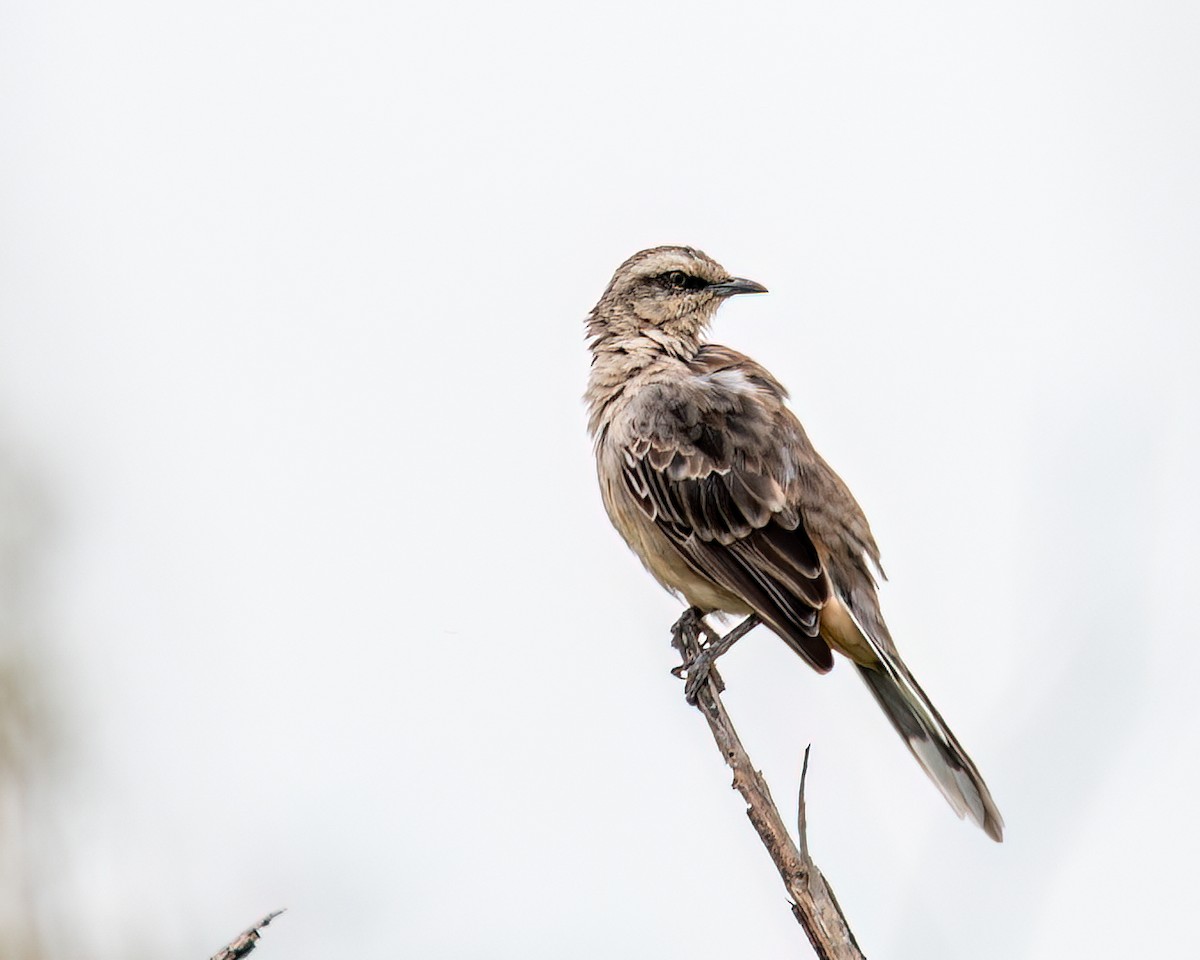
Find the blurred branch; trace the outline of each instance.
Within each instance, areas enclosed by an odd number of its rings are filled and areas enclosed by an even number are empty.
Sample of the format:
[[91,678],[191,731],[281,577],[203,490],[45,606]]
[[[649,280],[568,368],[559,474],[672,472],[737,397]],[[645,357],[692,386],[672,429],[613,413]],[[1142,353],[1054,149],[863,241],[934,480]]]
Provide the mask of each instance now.
[[[799,847],[794,843],[772,799],[767,783],[753,766],[719,697],[725,686],[711,663],[760,621],[751,615],[724,638],[718,637],[700,617],[688,611],[673,628],[673,645],[679,650],[684,665],[676,671],[687,674],[687,697],[703,713],[720,751],[733,772],[733,787],[745,798],[749,818],[775,864],[792,902],[792,912],[806,933],[820,960],[865,960],[829,885],[808,853],[804,794],[808,755],[806,748],[800,786],[798,828]],[[701,630],[710,635],[707,649],[700,642]]]
[[268,925],[284,911],[277,910],[270,913],[242,933],[209,960],[241,960],[253,951],[260,937],[260,930]]
[[46,544],[48,510],[39,482],[20,462],[21,458],[0,435],[0,956],[7,960],[43,960],[50,955],[45,929],[58,926],[62,911],[60,900],[46,890],[56,888],[41,877],[45,862],[57,854],[53,804],[46,803],[51,784],[56,750],[60,748],[54,699],[43,658],[48,645],[40,624],[37,581],[41,557]]

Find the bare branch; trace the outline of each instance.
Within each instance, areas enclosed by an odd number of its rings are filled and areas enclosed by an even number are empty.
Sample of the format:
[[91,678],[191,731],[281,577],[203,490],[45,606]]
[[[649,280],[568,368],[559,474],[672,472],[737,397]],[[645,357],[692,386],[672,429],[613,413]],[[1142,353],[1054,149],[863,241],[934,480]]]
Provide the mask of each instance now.
[[239,935],[209,960],[240,960],[250,954],[254,949],[260,937],[260,930],[268,925],[284,911],[277,910],[270,913]]
[[[693,702],[704,716],[723,757],[733,772],[733,786],[747,802],[747,815],[774,862],[792,902],[792,912],[805,931],[820,960],[864,960],[844,915],[823,875],[809,855],[804,797],[808,755],[807,748],[801,777],[799,818],[799,850],[793,841],[771,797],[767,783],[751,762],[719,697],[724,687],[699,641],[700,626],[690,610],[675,626],[673,643],[679,649],[688,678],[689,702]],[[729,634],[739,636],[746,632],[744,623]]]

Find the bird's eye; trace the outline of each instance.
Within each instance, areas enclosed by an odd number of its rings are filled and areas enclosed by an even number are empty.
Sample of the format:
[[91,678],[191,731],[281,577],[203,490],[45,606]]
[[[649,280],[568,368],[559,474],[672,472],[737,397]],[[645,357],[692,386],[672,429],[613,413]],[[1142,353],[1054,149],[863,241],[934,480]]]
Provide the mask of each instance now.
[[677,290],[697,291],[709,285],[702,279],[679,270],[674,270],[661,275],[659,279],[668,287]]

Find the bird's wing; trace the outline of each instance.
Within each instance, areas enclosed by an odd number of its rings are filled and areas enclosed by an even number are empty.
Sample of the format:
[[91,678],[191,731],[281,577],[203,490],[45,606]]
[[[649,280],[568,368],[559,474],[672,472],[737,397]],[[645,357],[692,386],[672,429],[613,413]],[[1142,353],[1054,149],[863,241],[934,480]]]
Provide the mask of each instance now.
[[665,377],[641,387],[627,409],[618,441],[623,454],[623,483],[647,518],[654,522],[693,570],[744,601],[819,672],[832,668],[831,650],[820,636],[819,612],[830,596],[830,583],[817,550],[802,521],[798,501],[799,458],[811,449],[796,419],[784,408],[782,388],[761,368],[737,354],[737,363],[709,354],[687,376]]

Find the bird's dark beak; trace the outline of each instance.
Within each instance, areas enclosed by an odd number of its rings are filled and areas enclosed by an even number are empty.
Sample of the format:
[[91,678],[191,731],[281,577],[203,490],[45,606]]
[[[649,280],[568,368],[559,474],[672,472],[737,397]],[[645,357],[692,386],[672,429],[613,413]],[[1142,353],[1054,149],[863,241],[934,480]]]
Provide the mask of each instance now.
[[718,297],[723,298],[739,294],[750,293],[764,293],[768,292],[766,287],[754,281],[742,278],[731,278],[725,281],[709,285],[708,289]]

